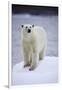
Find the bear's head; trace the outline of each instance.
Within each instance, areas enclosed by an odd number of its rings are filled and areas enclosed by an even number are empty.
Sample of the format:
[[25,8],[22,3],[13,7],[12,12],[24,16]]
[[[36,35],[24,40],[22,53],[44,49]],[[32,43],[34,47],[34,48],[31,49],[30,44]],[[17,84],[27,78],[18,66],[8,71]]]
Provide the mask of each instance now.
[[26,24],[22,25],[21,26],[23,31],[24,29],[24,32],[29,33],[33,32],[32,31],[32,28],[34,28],[34,25]]

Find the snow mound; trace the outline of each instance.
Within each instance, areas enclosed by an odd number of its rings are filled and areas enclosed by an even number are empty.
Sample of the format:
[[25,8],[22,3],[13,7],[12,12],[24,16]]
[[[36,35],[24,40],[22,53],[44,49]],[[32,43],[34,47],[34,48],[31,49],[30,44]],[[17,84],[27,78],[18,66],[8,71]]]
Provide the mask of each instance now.
[[13,67],[12,78],[12,85],[17,85],[30,84],[35,84],[48,83],[56,83],[58,80],[58,58],[56,57],[50,57],[46,56],[44,59],[44,60],[39,61],[38,67],[34,70],[33,71],[29,71],[29,67],[24,68],[23,65],[24,65],[23,62],[17,64]]

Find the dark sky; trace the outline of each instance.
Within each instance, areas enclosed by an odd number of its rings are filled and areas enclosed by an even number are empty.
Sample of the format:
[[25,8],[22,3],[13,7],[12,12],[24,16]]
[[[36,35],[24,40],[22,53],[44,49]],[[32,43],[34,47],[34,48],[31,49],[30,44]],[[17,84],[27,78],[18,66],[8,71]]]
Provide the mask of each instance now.
[[58,15],[58,7],[44,6],[37,6],[33,5],[35,6],[31,5],[22,5],[12,4],[12,14],[26,14],[39,15],[41,14],[46,15],[50,14],[50,15],[54,14],[52,15]]

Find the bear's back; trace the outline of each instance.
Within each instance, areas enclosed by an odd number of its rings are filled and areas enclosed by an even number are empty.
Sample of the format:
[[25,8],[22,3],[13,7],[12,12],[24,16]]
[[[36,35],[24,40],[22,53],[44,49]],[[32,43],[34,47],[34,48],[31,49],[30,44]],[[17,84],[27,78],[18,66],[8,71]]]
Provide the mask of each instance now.
[[33,29],[33,31],[35,35],[36,41],[37,39],[37,44],[39,47],[39,48],[44,46],[47,40],[46,39],[46,32],[43,27],[35,26]]

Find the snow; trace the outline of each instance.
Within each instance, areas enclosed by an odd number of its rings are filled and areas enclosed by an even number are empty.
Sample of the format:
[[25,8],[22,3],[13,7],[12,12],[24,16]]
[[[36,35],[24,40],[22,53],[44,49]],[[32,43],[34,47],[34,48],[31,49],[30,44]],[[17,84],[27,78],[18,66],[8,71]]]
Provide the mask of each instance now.
[[32,71],[29,71],[29,67],[24,68],[23,65],[23,60],[22,62],[15,65],[14,64],[12,75],[12,85],[17,85],[30,84],[36,84],[49,83],[57,83],[58,79],[58,58],[56,57],[52,57],[46,56],[44,59],[44,60],[39,61],[39,63],[36,69]]

